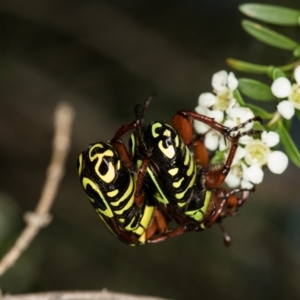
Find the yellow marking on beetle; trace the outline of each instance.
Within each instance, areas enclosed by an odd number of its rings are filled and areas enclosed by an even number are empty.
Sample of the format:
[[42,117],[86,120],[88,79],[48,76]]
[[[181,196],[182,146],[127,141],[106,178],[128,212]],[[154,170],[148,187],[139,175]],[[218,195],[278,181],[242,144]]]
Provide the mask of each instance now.
[[158,201],[165,204],[168,204],[169,202],[161,189],[152,171],[150,170],[152,169],[147,168],[147,171],[155,185],[159,194],[156,194],[155,196]]
[[93,198],[88,197],[88,198],[93,204],[95,202]]
[[136,142],[135,143],[135,138],[134,134],[131,134],[130,136],[131,146],[131,150],[130,148],[132,156],[134,156],[135,152]]
[[119,220],[122,224],[123,223],[125,222],[125,218],[119,218]]
[[168,172],[171,176],[174,176],[178,173],[179,169],[176,167],[177,168],[169,169]]
[[158,123],[154,123],[152,126],[151,131],[153,137],[156,138],[160,135],[157,133],[156,134],[156,129],[162,127],[162,124]]
[[138,240],[141,244],[144,244],[146,241],[146,232],[144,232],[140,237]]
[[[185,214],[193,219],[197,221],[199,221],[203,220],[203,218],[207,210],[211,200],[212,196],[212,192],[210,191],[206,191],[205,198],[203,205],[200,209],[192,211],[186,211]],[[203,222],[200,226],[203,230],[204,229],[206,228]]]
[[171,135],[171,131],[167,129],[163,132],[163,136],[165,136],[170,137]]
[[120,210],[115,210],[114,213],[118,215],[122,215],[121,214],[132,206],[134,202],[134,192],[132,195],[125,206],[126,207],[124,207]]
[[184,177],[181,178],[181,179],[175,182],[174,181],[172,185],[175,187],[173,188],[179,188],[181,184],[184,179]]
[[141,221],[140,219],[140,224],[144,229],[145,230],[148,226],[152,218],[154,210],[154,207],[152,206],[147,206],[146,204],[143,214]]
[[104,197],[102,193],[96,184],[88,178],[86,177],[84,177],[82,181],[83,186],[86,191],[88,183],[96,192],[99,196],[103,202],[106,208],[104,211],[99,208],[98,207],[99,213],[100,213],[110,218],[113,217],[113,213],[109,205]]
[[195,170],[195,164],[193,159],[191,159],[190,162],[189,167],[187,171],[187,176],[189,177],[191,176],[193,172],[197,172]]
[[119,190],[117,189],[114,190],[109,192],[107,192],[107,196],[112,197],[116,196],[119,192]]
[[121,161],[119,159],[117,162],[117,168],[116,166],[117,170],[120,170],[121,165]]
[[135,215],[131,220],[131,222],[124,228],[125,230],[130,232],[131,231],[132,231],[137,228],[139,224],[137,223],[135,227],[132,227],[132,223],[134,223],[136,218]]
[[82,153],[81,153],[78,158],[78,171],[79,177],[81,175],[82,171]]
[[100,143],[98,143],[96,144],[90,148],[89,153],[89,157],[92,162],[96,159],[98,159],[98,160],[95,166],[95,171],[102,181],[103,181],[108,184],[112,182],[115,178],[115,168],[111,162],[108,163],[108,169],[106,173],[107,174],[102,175],[99,171],[99,168],[105,156],[112,157],[114,156],[114,152],[110,149],[108,149],[102,153],[97,153],[93,155],[91,155],[91,154],[95,147],[96,148],[104,148],[102,144]]
[[175,147],[178,148],[179,144],[179,137],[177,134],[175,137]]
[[[184,198],[185,195],[188,189],[190,189],[193,185],[195,181],[196,175],[196,168],[195,166],[195,171],[191,180],[188,186],[183,192],[179,193],[178,193],[175,195],[176,199],[180,200],[180,199]],[[184,202],[182,203],[177,203],[178,206],[181,207],[185,205],[186,203]]]
[[189,159],[190,161],[190,153],[186,147],[185,152],[184,165],[188,165]]
[[[134,181],[133,183],[133,179],[130,175],[130,181],[128,187],[126,191],[121,197],[121,198],[114,202],[110,202],[111,205],[116,207],[117,206],[122,202],[125,200],[127,200],[130,195],[131,194],[132,194],[131,198],[134,196],[135,186]],[[129,199],[129,203],[132,200],[132,199]],[[123,210],[125,209],[124,207]],[[127,204],[128,206],[128,203]]]
[[173,145],[170,145],[166,148],[163,147],[163,142],[161,141],[160,140],[158,144],[159,148],[164,155],[170,159],[174,157],[175,155],[175,149]]

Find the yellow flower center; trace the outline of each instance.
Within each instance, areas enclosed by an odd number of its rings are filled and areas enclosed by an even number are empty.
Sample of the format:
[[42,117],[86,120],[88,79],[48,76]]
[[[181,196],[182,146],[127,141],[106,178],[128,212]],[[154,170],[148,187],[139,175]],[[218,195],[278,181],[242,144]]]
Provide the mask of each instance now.
[[262,166],[262,165],[266,164],[268,155],[270,153],[270,149],[260,140],[256,139],[247,144],[245,148],[246,151],[245,158],[246,163],[250,165],[256,163]]
[[288,99],[292,102],[295,108],[300,110],[300,86],[296,85],[298,84],[293,84],[292,87],[292,91]]
[[227,109],[231,102],[232,99],[232,95],[231,91],[227,88],[223,88],[225,89],[221,92],[217,94],[217,100],[216,104],[213,107],[214,110],[219,110],[224,111]]

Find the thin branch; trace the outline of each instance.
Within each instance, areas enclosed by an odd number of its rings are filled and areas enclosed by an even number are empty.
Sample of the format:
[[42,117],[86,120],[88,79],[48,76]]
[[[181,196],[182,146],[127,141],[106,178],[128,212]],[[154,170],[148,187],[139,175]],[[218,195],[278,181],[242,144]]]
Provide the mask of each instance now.
[[27,224],[24,230],[23,230],[13,246],[3,258],[0,262],[0,276],[2,276],[16,261],[32,241],[41,229],[49,224],[51,220],[51,216],[49,212],[56,195],[58,187],[64,172],[64,165],[69,149],[72,123],[74,116],[74,112],[72,107],[65,103],[60,103],[55,110],[54,119],[54,129],[55,131],[53,141],[53,150],[50,164],[47,170],[46,179],[36,208],[34,212],[25,213],[25,220]]
[[100,291],[89,291],[81,292],[83,291],[71,292],[48,292],[31,294],[19,295],[9,295],[3,296],[2,300],[168,300],[165,298],[160,298],[148,296],[138,296],[134,295],[111,292],[106,290]]

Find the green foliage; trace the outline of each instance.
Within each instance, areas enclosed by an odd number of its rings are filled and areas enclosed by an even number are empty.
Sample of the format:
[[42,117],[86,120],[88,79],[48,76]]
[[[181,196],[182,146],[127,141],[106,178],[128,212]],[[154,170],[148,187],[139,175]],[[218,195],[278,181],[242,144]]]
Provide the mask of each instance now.
[[239,81],[239,88],[242,93],[247,96],[255,100],[264,101],[271,101],[275,99],[275,96],[272,94],[270,86],[256,80],[245,78],[240,78]]
[[[300,60],[296,60],[300,57],[300,44],[296,41],[272,29],[266,27],[258,23],[248,20],[242,20],[242,26],[245,31],[253,37],[269,46],[284,50],[292,51],[291,58],[288,63],[281,65],[261,65],[232,58],[228,58],[227,62],[229,66],[236,70],[249,73],[266,75],[266,83],[250,78],[240,78],[238,88],[234,93],[237,102],[242,106],[249,107],[255,115],[260,116],[261,118],[269,121],[266,126],[268,130],[274,130],[278,132],[282,144],[290,160],[298,167],[300,167],[300,154],[289,132],[292,122],[283,118],[279,111],[269,112],[256,105],[247,103],[243,99],[242,94],[253,100],[274,103],[275,110],[279,102],[287,99],[277,98],[273,93],[271,88],[272,82],[281,77],[286,77],[293,85],[294,77],[294,70],[300,64]],[[248,3],[240,6],[239,8],[242,13],[249,17],[272,25],[289,26],[298,26],[300,18],[300,10],[278,6],[261,4]],[[295,106],[295,113],[294,117],[300,118],[300,112]]]
[[261,25],[247,20],[243,20],[242,22],[242,26],[245,30],[245,31],[258,40],[268,45],[276,47],[280,49],[289,50],[295,50],[299,45],[297,42],[279,33]]
[[300,168],[300,154],[294,142],[289,133],[282,122],[278,122],[278,132],[280,136],[281,140],[281,142],[286,152],[290,159],[296,166]]
[[254,18],[260,21],[263,21],[267,23],[275,25],[288,26],[294,26],[299,24],[300,11],[298,10],[283,7],[279,6],[259,4],[250,3],[248,4],[242,4],[239,8],[242,13],[249,17]]

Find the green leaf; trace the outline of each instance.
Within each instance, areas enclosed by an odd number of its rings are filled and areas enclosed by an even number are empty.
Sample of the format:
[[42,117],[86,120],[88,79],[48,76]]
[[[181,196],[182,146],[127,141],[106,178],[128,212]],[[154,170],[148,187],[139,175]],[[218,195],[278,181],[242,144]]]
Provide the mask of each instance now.
[[300,11],[298,10],[279,6],[249,3],[247,4],[242,4],[239,8],[241,12],[248,16],[256,19],[262,21],[275,25],[290,26],[298,25],[299,23]]
[[273,114],[270,113],[260,107],[257,106],[252,104],[247,103],[246,106],[247,107],[248,107],[253,111],[254,115],[259,116],[263,119],[269,120],[267,119],[272,119],[273,115]]
[[233,91],[233,95],[234,97],[240,105],[244,107],[245,105],[245,103],[243,99],[241,94],[240,93],[238,89],[237,89]]
[[282,122],[279,122],[278,130],[279,132],[281,142],[287,154],[290,159],[296,166],[300,168],[300,154],[295,144],[290,135],[286,129]]
[[297,110],[296,108],[295,113],[299,120],[300,120],[300,110]]
[[300,47],[298,47],[293,51],[293,55],[296,57],[300,57]]
[[230,58],[227,58],[226,61],[227,64],[232,68],[236,70],[253,73],[261,74],[265,74],[268,70],[269,66],[263,65],[254,64],[243,61]]
[[253,125],[253,128],[252,129],[256,131],[266,131],[265,127],[260,122],[256,121],[255,121]]
[[225,152],[227,151],[218,151],[220,150],[216,151],[216,152],[211,161],[211,164],[214,165],[223,163],[225,160]]
[[247,20],[243,20],[242,22],[242,26],[245,30],[248,33],[252,36],[260,41],[265,43],[268,45],[276,47],[280,49],[289,50],[293,50],[299,46],[299,44],[295,41],[281,34],[262,26],[261,25]]
[[247,78],[243,78],[239,79],[239,86],[238,86],[241,92],[252,99],[262,101],[270,101],[274,99],[275,99],[274,95],[272,94],[271,89],[269,86],[259,81]]
[[281,77],[287,77],[285,73],[281,70],[277,68],[274,68],[273,71],[272,76],[273,80],[274,80]]

